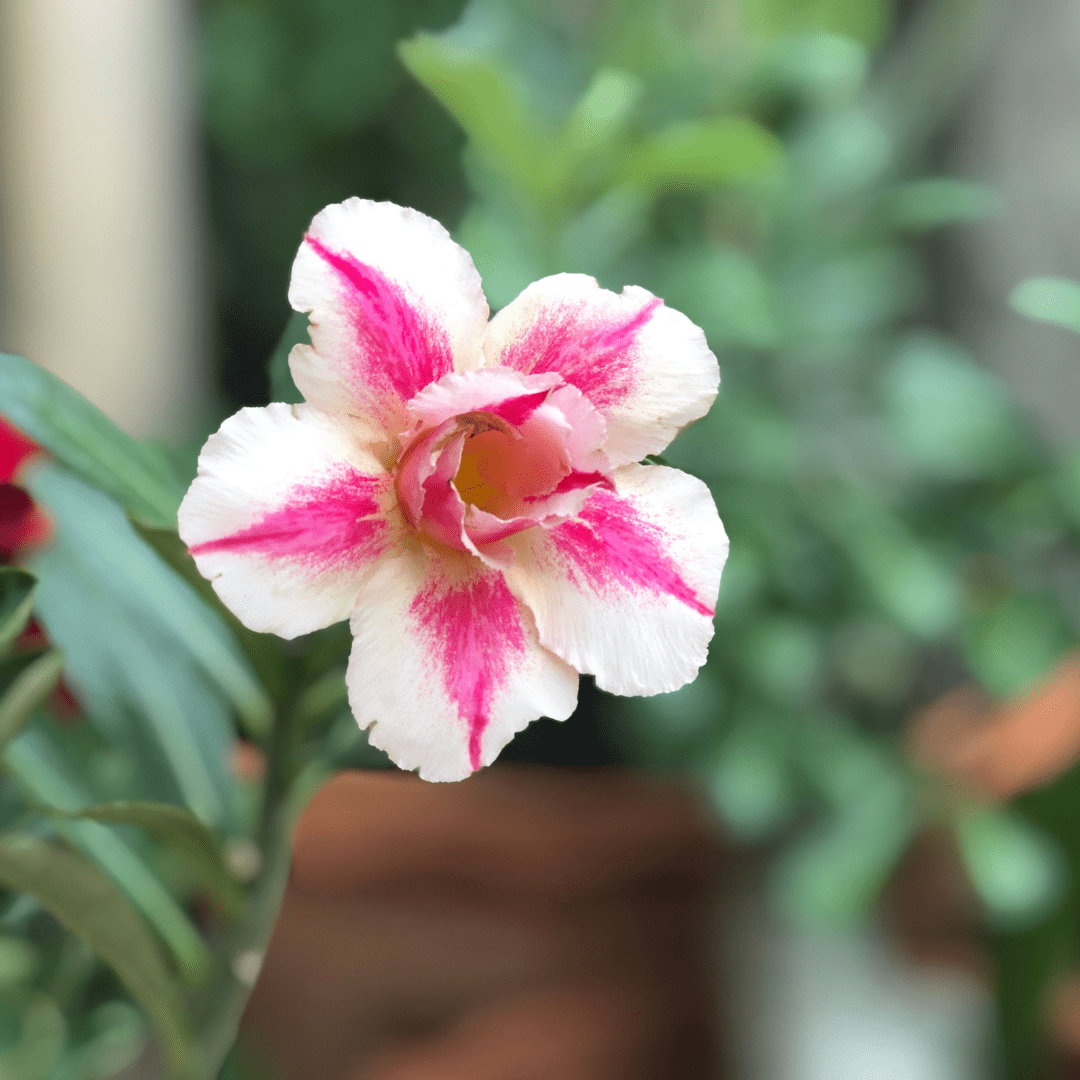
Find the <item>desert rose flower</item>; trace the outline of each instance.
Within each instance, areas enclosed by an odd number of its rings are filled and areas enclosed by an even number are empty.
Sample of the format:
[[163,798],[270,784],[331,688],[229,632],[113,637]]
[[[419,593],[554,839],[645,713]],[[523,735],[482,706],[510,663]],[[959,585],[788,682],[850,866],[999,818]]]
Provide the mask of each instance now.
[[51,528],[50,520],[44,510],[34,504],[30,497],[19,485],[19,478],[26,463],[41,453],[40,448],[6,420],[0,417],[0,565],[9,562],[31,548],[38,546],[48,538]]
[[288,300],[296,310],[310,313],[310,343],[294,347],[289,365],[305,403],[242,409],[208,440],[179,516],[179,529],[200,570],[246,627],[291,638],[348,618],[355,636],[347,674],[351,708],[373,744],[427,780],[458,780],[493,760],[514,734],[540,715],[565,720],[576,704],[578,672],[593,673],[600,688],[634,696],[675,690],[694,678],[706,655],[727,540],[706,485],[676,469],[637,462],[663,450],[680,428],[705,414],[718,391],[719,369],[700,329],[642,288],[613,294],[583,275],[561,274],[536,282],[491,320],[478,275],[468,254],[430,217],[390,204],[351,199],[317,214],[294,262]]

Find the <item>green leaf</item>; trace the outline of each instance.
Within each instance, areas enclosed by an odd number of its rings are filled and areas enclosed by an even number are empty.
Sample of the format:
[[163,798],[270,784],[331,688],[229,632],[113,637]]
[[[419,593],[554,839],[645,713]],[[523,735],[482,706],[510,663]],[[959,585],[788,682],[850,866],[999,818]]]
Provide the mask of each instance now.
[[130,825],[143,829],[161,844],[177,853],[197,880],[219,901],[227,914],[235,918],[243,911],[246,902],[243,892],[230,872],[217,839],[213,833],[187,809],[163,803],[134,801],[122,801],[95,805],[79,811],[68,811],[53,807],[42,807],[46,812],[62,818],[91,820],[107,824]]
[[910,839],[916,821],[910,784],[905,773],[878,745],[832,721],[801,718],[798,731],[805,745],[800,756],[810,779],[834,812],[790,847],[777,864],[773,884],[780,909],[796,924],[840,925],[865,916],[888,875]]
[[749,677],[767,699],[785,707],[805,707],[820,697],[824,684],[826,661],[823,636],[818,625],[808,620],[785,615],[770,615],[744,627],[740,639],[739,655]]
[[[212,968],[213,959],[203,939],[186,913],[157,877],[118,835],[104,824],[90,820],[59,821],[57,827],[63,837],[91,857],[121,888],[166,942],[186,978],[193,983],[201,982]],[[69,761],[47,731],[32,726],[10,743],[4,754],[4,767],[31,796],[34,802],[70,812],[78,812],[90,806],[93,802],[76,767]]]
[[66,543],[77,545],[93,575],[111,583],[112,591],[136,605],[189,652],[231,702],[253,732],[265,736],[271,726],[272,702],[222,619],[140,538],[124,514],[112,502],[56,467],[39,468],[28,484],[31,494],[54,513]]
[[742,842],[760,841],[790,819],[797,806],[796,793],[792,782],[786,733],[764,715],[746,716],[727,734],[707,768],[706,780],[711,797],[732,836]]
[[174,526],[183,491],[163,453],[141,444],[114,425],[104,414],[56,377],[22,357],[0,353],[0,413],[79,476],[102,489],[143,520],[156,525]]
[[924,639],[938,638],[956,627],[964,614],[965,594],[964,585],[951,566],[934,547],[919,541],[905,522],[886,507],[853,486],[842,490],[819,489],[804,504],[805,509],[842,549],[860,573],[883,612],[913,636]]
[[64,1016],[54,999],[48,995],[37,991],[31,991],[20,1010],[21,1029],[18,1040],[13,1044],[5,1044],[0,1056],[0,1076],[5,1080],[41,1080],[47,1076],[50,1080],[56,1076],[55,1066],[65,1047],[68,1034]]
[[666,270],[662,283],[666,300],[686,314],[704,330],[711,346],[716,349],[723,345],[733,344],[765,349],[774,348],[779,344],[781,333],[773,284],[758,265],[744,253],[732,246],[681,251]]
[[33,575],[21,569],[6,566],[0,568],[0,654],[10,647],[23,631],[30,617],[32,609],[32,594],[36,581]]
[[348,706],[348,690],[345,678],[345,670],[336,668],[328,671],[305,689],[297,701],[296,710],[299,723],[305,727],[309,726],[340,712]]
[[895,187],[886,196],[882,205],[882,212],[888,224],[895,228],[923,231],[953,224],[983,219],[1001,213],[1002,201],[996,192],[988,186],[948,177],[931,177],[908,182]]
[[1052,912],[1063,900],[1068,887],[1069,870],[1065,854],[1051,837],[1038,830],[1019,814],[1004,807],[966,812],[957,820],[956,829],[962,855],[973,885],[998,928],[1016,931],[1033,926]]
[[1062,277],[1035,277],[1024,281],[1015,289],[1010,298],[1010,304],[1018,312],[1031,318],[1050,323],[1080,334],[1080,283]]
[[646,230],[649,200],[644,192],[633,184],[624,184],[607,191],[568,223],[559,239],[559,257],[561,265],[571,271],[603,276],[615,261],[634,245]]
[[1002,700],[1027,692],[1037,683],[1048,676],[1061,659],[1075,644],[1075,636],[1056,604],[1047,597],[1033,594],[1009,596],[972,620],[965,635],[965,657],[974,674],[990,693]]
[[615,143],[624,135],[635,113],[643,92],[642,82],[635,76],[617,69],[601,69],[596,75],[569,115],[561,133],[559,152],[563,155],[566,170],[571,173],[582,164],[610,152]]
[[474,147],[506,177],[534,199],[543,200],[550,192],[551,168],[556,159],[554,139],[540,128],[517,89],[509,72],[496,58],[485,53],[428,33],[422,33],[398,45],[398,53],[404,65],[445,107],[468,135]]
[[271,357],[268,368],[270,381],[271,401],[295,404],[302,402],[304,398],[293,381],[288,361],[289,355],[294,345],[309,342],[308,329],[309,321],[307,313],[293,312],[286,325],[280,340]]
[[[217,823],[230,813],[236,784],[226,765],[235,735],[225,693],[253,730],[266,731],[272,703],[222,619],[144,543],[115,502],[52,463],[41,467],[30,480],[31,493],[51,510],[57,522],[57,538],[29,560],[40,580],[35,607],[52,641],[65,651],[67,676],[95,723],[115,744],[134,749],[133,726],[139,726],[157,742],[186,803],[204,820]],[[171,791],[154,790],[154,798],[169,798]]]
[[[133,521],[133,526],[139,534],[175,572],[179,574],[225,622],[248,658],[272,698],[279,700],[284,696],[289,662],[282,639],[273,634],[255,632],[244,626],[239,620],[221,601],[210,582],[200,574],[187,546],[173,529],[152,528]],[[252,730],[249,725],[247,733],[256,739],[262,736],[261,730]]]
[[750,180],[774,172],[782,162],[783,152],[778,140],[763,127],[744,117],[733,116],[682,122],[667,127],[643,143],[631,156],[625,168],[625,179],[656,189],[683,188],[705,188],[724,183]]
[[740,5],[746,30],[754,37],[783,38],[802,33],[824,32],[852,39],[866,46],[875,46],[884,41],[892,22],[892,4],[887,0],[743,0]]
[[194,1060],[194,1043],[188,1028],[184,1001],[149,928],[123,895],[106,877],[80,856],[56,846],[26,836],[0,835],[0,881],[7,890],[32,894],[66,927],[86,941],[114,972],[156,1025],[175,1075],[190,1076]]
[[29,663],[22,664],[14,679],[0,690],[0,753],[20,731],[34,709],[41,704],[58,683],[62,669],[63,657],[59,650],[53,649],[33,658]]
[[1006,387],[989,372],[975,364],[963,350],[946,340],[921,334],[904,343],[882,378],[881,389],[888,425],[908,460],[927,476],[947,480],[967,480],[1002,472],[1023,458],[1024,447],[1017,409]]

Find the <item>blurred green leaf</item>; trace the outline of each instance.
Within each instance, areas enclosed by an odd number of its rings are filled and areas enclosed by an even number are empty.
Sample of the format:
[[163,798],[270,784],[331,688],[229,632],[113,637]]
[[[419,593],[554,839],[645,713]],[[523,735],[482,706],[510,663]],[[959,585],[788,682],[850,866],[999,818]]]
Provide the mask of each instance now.
[[495,57],[431,34],[423,33],[398,45],[398,54],[405,66],[447,109],[468,135],[474,147],[512,182],[535,199],[542,201],[550,194],[549,178],[552,165],[557,161],[554,138],[542,129],[515,86],[510,71]]
[[794,926],[838,926],[866,917],[875,898],[912,835],[915,817],[898,787],[870,793],[864,805],[846,808],[787,849],[776,864],[772,888],[780,911]]
[[891,26],[893,6],[889,0],[741,0],[740,6],[747,30],[756,37],[781,38],[801,33],[821,31],[853,39],[865,45],[874,46],[881,44]]
[[1014,464],[1021,459],[1024,450],[1017,410],[1007,390],[996,378],[970,361],[963,351],[951,343],[928,335],[907,341],[883,376],[882,391],[888,421],[905,454],[923,471],[933,477],[958,480],[990,475]]
[[833,811],[782,854],[774,871],[773,886],[780,910],[796,925],[840,925],[865,916],[890,871],[908,843],[916,823],[911,787],[900,765],[871,740],[828,719],[810,720],[797,729],[805,769]]
[[[34,559],[33,565],[52,568],[65,553],[76,555],[97,590],[108,595],[101,605],[102,615],[111,609],[117,613],[115,630],[120,639],[99,644],[98,653],[108,653],[123,666],[126,684],[140,700],[173,764],[186,785],[193,808],[213,821],[220,817],[222,772],[211,760],[232,742],[232,732],[212,712],[183,716],[176,701],[162,700],[160,680],[154,687],[149,680],[154,668],[176,660],[154,653],[146,634],[151,627],[208,675],[254,732],[265,735],[270,725],[273,704],[223,620],[139,537],[124,514],[112,501],[52,464],[38,469],[30,482],[31,493],[56,516],[60,542]],[[47,587],[40,589],[38,607],[47,626],[46,601],[72,605],[76,599]],[[205,749],[195,742],[201,733]]]
[[0,1075],[6,1080],[40,1080],[55,1077],[55,1067],[64,1047],[67,1033],[64,1015],[50,996],[40,992],[31,992],[24,1001],[21,1010],[19,1035],[14,1044],[5,1045],[0,1055]]
[[29,980],[40,966],[41,958],[37,950],[25,939],[4,934],[0,936],[0,987],[6,989]]
[[[175,572],[179,574],[220,617],[227,625],[247,656],[273,700],[279,700],[284,696],[289,664],[283,640],[275,635],[259,633],[249,630],[220,600],[209,581],[201,575],[187,548],[175,530],[150,528],[133,521],[134,528],[142,538]],[[248,723],[248,735],[259,737],[260,731],[253,730]]]
[[92,806],[74,812],[53,807],[42,807],[49,813],[62,818],[90,820],[110,824],[137,826],[144,830],[162,845],[177,853],[201,885],[205,887],[230,917],[236,918],[245,908],[244,894],[229,869],[219,842],[213,833],[187,809],[167,804],[151,802],[114,802]]
[[544,275],[549,269],[537,238],[524,220],[508,208],[500,207],[478,200],[467,211],[456,232],[457,241],[469,251],[482,278],[484,290],[493,311],[506,306],[530,284]]
[[882,212],[887,223],[895,228],[923,231],[953,224],[977,220],[999,214],[1003,208],[1001,199],[993,189],[984,185],[949,177],[928,177],[899,184],[887,193],[882,203]]
[[956,822],[956,831],[965,865],[975,888],[995,924],[1001,929],[1018,930],[1032,926],[1048,915],[1063,901],[1069,882],[1069,867],[1063,852],[1049,836],[1037,830],[1017,813],[1006,808],[986,808],[963,813]]
[[4,653],[22,633],[31,615],[33,602],[32,595],[36,582],[32,574],[14,567],[0,566],[0,656]]
[[825,666],[824,644],[820,628],[810,621],[787,616],[772,615],[751,626],[744,626],[740,638],[740,655],[751,679],[768,699],[785,706],[804,706],[816,700],[822,691]]
[[89,943],[96,953],[113,968],[120,980],[155,1023],[176,1077],[191,1076],[194,1060],[194,1043],[187,1025],[185,1004],[148,927],[116,887],[86,860],[55,845],[22,836],[0,836],[0,881],[7,890],[33,894],[58,920]]
[[[61,673],[63,661],[62,652],[54,649],[35,657],[26,663],[21,663],[10,682],[0,686],[0,753],[20,731],[34,709],[41,705],[58,683]],[[0,685],[4,682],[5,670],[0,666]]]
[[289,365],[289,355],[294,345],[309,342],[308,326],[309,322],[308,314],[301,312],[292,312],[268,365],[271,401],[297,404],[305,400],[293,381]]
[[146,1048],[146,1024],[141,1013],[126,1001],[113,1000],[94,1007],[88,1016],[90,1037],[68,1051],[54,1080],[112,1080],[134,1069],[138,1060]]
[[706,668],[695,680],[675,691],[635,700],[627,704],[630,715],[651,756],[659,753],[675,751],[675,756],[697,741],[720,722],[724,709],[724,697],[721,686]]
[[1023,315],[1080,333],[1080,283],[1062,277],[1033,277],[1018,285],[1010,297],[1010,305]]
[[725,737],[714,756],[705,765],[706,782],[712,799],[732,836],[738,841],[751,842],[762,840],[791,818],[797,807],[796,793],[790,774],[788,740],[778,724],[759,714],[741,719]]
[[610,189],[568,223],[559,239],[559,264],[568,270],[600,276],[640,238],[647,226],[648,198],[633,185],[627,184]]
[[18,356],[0,354],[0,413],[74,472],[115,498],[135,515],[151,524],[175,527],[176,513],[184,491],[172,472],[165,455],[132,439],[74,390],[38,366]]
[[916,667],[917,656],[912,640],[890,621],[866,615],[854,615],[833,632],[830,649],[834,667],[850,689],[861,696],[878,704],[897,704],[909,689]]
[[889,132],[877,116],[860,103],[845,109],[824,110],[810,118],[789,141],[789,161],[792,167],[792,192],[801,206],[812,212],[813,208],[851,197],[857,192],[880,183],[894,162],[895,148]]
[[612,69],[602,69],[597,72],[589,86],[575,105],[564,126],[561,136],[560,152],[566,159],[568,172],[580,166],[581,161],[593,159],[609,150],[626,131],[633,118],[644,89],[640,79],[628,72]]
[[784,308],[782,315],[785,337],[798,345],[870,333],[913,308],[919,298],[920,282],[918,269],[907,252],[895,245],[881,244],[848,251],[836,256],[817,256],[807,263],[805,254],[794,259],[779,271],[775,288]]
[[304,690],[296,704],[296,712],[300,723],[306,727],[328,718],[330,714],[337,714],[348,707],[348,691],[344,669],[331,669]]
[[631,155],[624,169],[624,179],[652,189],[707,188],[724,183],[756,179],[774,172],[783,162],[783,151],[775,136],[753,121],[740,115],[711,119],[686,121],[670,125],[644,141]]
[[782,38],[770,51],[761,69],[755,76],[758,92],[765,92],[775,87],[787,92],[798,94],[817,106],[841,104],[854,96],[864,83],[869,67],[869,58],[866,50],[855,41],[835,34],[818,32]]
[[[57,829],[64,838],[90,856],[122,889],[166,942],[186,979],[195,984],[204,980],[214,964],[206,944],[186,913],[140,857],[108,826],[92,820],[71,820],[57,822]],[[83,776],[44,729],[31,727],[11,742],[4,752],[4,767],[32,797],[33,801],[62,811],[79,812],[93,803]]]
[[[762,349],[775,348],[780,342],[779,312],[773,284],[755,261],[738,249],[731,247],[715,247],[681,252],[665,269],[662,284],[664,299],[682,311],[705,331],[713,349],[726,345],[741,345]],[[740,407],[751,405],[744,396]]]
[[965,654],[972,671],[987,690],[1001,700],[1025,693],[1048,675],[1075,642],[1075,636],[1056,604],[1048,597],[1029,594],[1006,597],[972,620],[965,637]]
[[963,584],[953,569],[933,547],[918,541],[902,518],[854,487],[832,491],[818,489],[804,505],[818,523],[849,557],[885,614],[913,636],[924,639],[937,638],[958,626],[964,613],[965,595]]

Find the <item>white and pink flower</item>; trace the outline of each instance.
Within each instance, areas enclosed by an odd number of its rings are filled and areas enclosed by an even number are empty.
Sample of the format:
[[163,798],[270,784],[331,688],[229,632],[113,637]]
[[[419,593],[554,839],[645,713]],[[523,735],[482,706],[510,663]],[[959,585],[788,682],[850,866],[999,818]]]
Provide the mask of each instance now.
[[561,274],[536,282],[492,319],[470,256],[433,219],[393,204],[351,199],[317,214],[295,260],[288,297],[294,309],[310,313],[311,344],[294,347],[289,366],[306,403],[242,409],[208,440],[179,516],[180,531],[202,572],[246,627],[291,638],[348,618],[355,636],[347,675],[351,708],[373,744],[428,780],[455,780],[492,761],[514,734],[540,715],[565,720],[576,704],[578,672],[592,673],[600,687],[624,696],[672,691],[693,679],[705,659],[727,540],[706,485],[676,469],[637,462],[663,450],[680,428],[706,413],[718,389],[718,366],[698,327],[640,287],[613,294],[583,275]]

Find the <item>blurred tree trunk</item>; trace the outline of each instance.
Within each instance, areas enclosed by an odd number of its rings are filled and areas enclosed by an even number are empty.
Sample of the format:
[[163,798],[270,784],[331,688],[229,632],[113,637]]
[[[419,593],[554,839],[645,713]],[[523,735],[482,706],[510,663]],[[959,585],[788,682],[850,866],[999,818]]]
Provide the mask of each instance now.
[[0,215],[4,308],[2,348],[30,356],[72,384],[135,435],[175,435],[189,427],[205,404],[207,355],[199,274],[201,251],[196,117],[193,89],[193,13],[185,0],[0,0]]
[[1004,376],[1051,437],[1067,445],[1080,438],[1080,356],[1074,335],[1032,322],[1009,310],[1007,300],[1015,285],[1029,276],[1055,274],[1080,279],[1080,64],[1076,63],[1080,33],[1080,0],[1001,0],[1004,12],[997,40],[981,66],[947,156],[947,171],[991,184],[1001,194],[1005,208],[998,219],[957,233],[951,242],[943,284],[951,300],[950,316],[960,337],[970,345],[978,359]]

